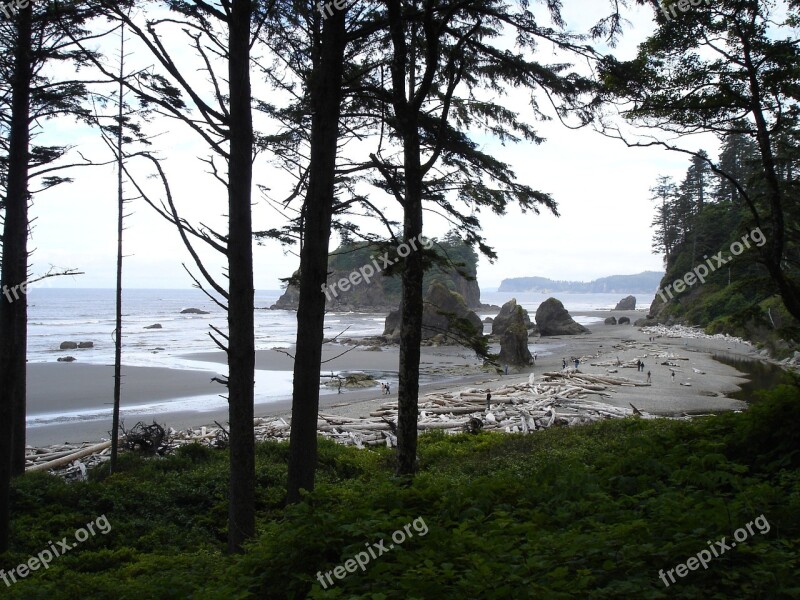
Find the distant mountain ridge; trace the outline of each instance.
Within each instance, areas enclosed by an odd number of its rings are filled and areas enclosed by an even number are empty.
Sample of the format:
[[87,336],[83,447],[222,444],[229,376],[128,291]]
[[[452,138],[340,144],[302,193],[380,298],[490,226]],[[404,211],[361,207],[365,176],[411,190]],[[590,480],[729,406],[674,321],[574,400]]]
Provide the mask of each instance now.
[[597,279],[589,282],[564,281],[554,280],[543,277],[524,277],[504,279],[497,292],[542,292],[546,293],[555,292],[580,293],[630,293],[655,294],[665,273],[653,271],[646,271],[638,274],[628,275],[614,275]]

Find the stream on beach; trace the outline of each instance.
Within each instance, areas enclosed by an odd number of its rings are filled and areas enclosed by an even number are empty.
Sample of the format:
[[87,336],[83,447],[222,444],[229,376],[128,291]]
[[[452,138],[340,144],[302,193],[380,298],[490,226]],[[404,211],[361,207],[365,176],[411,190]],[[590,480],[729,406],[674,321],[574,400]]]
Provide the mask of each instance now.
[[789,381],[789,376],[785,370],[777,365],[759,360],[723,352],[713,354],[713,359],[721,363],[732,367],[745,374],[746,380],[741,383],[739,391],[729,394],[729,397],[747,402],[756,400],[756,392],[772,389],[778,385]]

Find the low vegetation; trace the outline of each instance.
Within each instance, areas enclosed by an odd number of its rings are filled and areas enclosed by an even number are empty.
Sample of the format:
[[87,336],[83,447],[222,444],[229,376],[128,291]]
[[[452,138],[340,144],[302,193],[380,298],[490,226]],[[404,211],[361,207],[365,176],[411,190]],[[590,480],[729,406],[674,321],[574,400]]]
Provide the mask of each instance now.
[[[797,387],[783,385],[756,401],[749,411],[682,422],[633,418],[528,435],[424,435],[420,441],[421,473],[411,482],[395,478],[391,450],[363,451],[320,440],[319,488],[299,505],[284,506],[287,445],[263,443],[257,449],[258,535],[243,555],[226,555],[227,453],[190,445],[171,457],[146,459],[126,454],[113,477],[99,468],[87,483],[69,484],[42,473],[17,479],[14,490],[13,550],[1,560],[6,572],[104,513],[112,528],[108,535],[96,535],[53,561],[49,569],[35,571],[3,591],[3,597],[19,599],[266,598],[639,598],[791,598],[799,595],[800,508],[800,394]],[[379,541],[421,516],[429,530],[424,536],[418,534],[323,590],[316,572],[328,572]],[[725,536],[731,542],[734,531],[764,514],[770,531],[756,534],[666,588],[658,571],[671,569]]]

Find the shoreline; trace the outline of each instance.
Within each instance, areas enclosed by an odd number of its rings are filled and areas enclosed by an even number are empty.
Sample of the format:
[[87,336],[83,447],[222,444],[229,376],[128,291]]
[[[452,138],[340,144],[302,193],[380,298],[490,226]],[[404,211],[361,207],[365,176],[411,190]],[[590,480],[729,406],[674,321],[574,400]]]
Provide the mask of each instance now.
[[[646,365],[644,373],[632,368],[617,368],[618,375],[645,382],[647,369],[652,372],[652,386],[621,389],[608,402],[627,409],[631,403],[638,409],[656,415],[700,414],[746,408],[746,403],[728,398],[746,378],[742,373],[713,359],[712,353],[725,353],[760,361],[765,360],[753,346],[730,339],[660,338],[651,343],[648,334],[633,325],[605,325],[602,321],[588,326],[591,334],[530,339],[530,343],[538,354],[535,368],[512,369],[507,376],[483,371],[480,362],[463,347],[422,347],[420,396],[433,392],[480,387],[487,390],[528,381],[529,374],[561,370],[561,358],[581,357],[580,372],[603,375],[616,367],[591,364],[642,359]],[[110,408],[112,378],[103,379],[113,368],[109,366],[54,363],[30,363],[28,367],[31,384],[29,404],[35,411],[52,413],[85,408],[89,397],[110,399],[102,404]],[[347,347],[329,345],[324,348],[323,371],[365,371],[382,375],[379,379],[391,381],[393,393],[386,397],[378,387],[321,394],[319,408],[329,414],[351,417],[365,417],[378,406],[396,398],[397,346],[384,347],[379,352],[357,347],[343,354]],[[222,393],[220,386],[211,382],[212,371],[125,366],[124,405],[153,403],[180,398],[190,404],[194,398]],[[28,428],[28,445],[38,447],[66,442],[92,442],[107,438],[110,427],[110,417],[103,420],[62,422]],[[227,407],[200,412],[184,408],[148,414],[146,410],[125,423],[129,427],[139,420],[148,423],[153,420],[177,430],[227,422]],[[278,371],[291,371],[293,360],[282,351],[260,350],[257,354],[257,373],[268,378]],[[291,396],[291,392],[255,404],[256,418],[287,418],[291,416]],[[635,311],[577,311],[572,315],[598,318],[628,316],[632,322],[645,314],[642,310]],[[224,364],[224,353],[204,352],[181,357],[204,364]],[[673,360],[677,367],[662,366],[656,355],[670,353],[689,360]],[[671,376],[671,368],[676,370],[675,382]]]

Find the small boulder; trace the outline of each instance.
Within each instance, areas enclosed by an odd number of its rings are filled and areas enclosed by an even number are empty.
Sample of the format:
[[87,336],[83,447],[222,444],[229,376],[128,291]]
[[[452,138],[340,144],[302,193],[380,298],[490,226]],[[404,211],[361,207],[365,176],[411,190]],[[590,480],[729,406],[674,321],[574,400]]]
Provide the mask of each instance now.
[[71,356],[64,356],[66,357],[61,357],[57,358],[57,362],[73,362],[77,359]]
[[78,343],[78,348],[83,349],[87,349],[92,348],[94,347],[93,342],[82,342]]
[[618,319],[618,324],[621,325],[626,324],[630,324],[631,322],[629,318],[627,317],[620,317],[619,321]]
[[538,307],[535,318],[541,336],[574,335],[585,333],[589,333],[588,329],[574,321],[560,301],[554,298],[549,298]]
[[145,326],[144,329],[152,330],[155,329],[162,329],[162,325],[157,323],[149,326]]
[[70,350],[78,348],[78,344],[75,342],[70,341],[66,341],[61,343],[60,348],[61,350],[65,350],[70,349]]
[[191,314],[204,315],[211,314],[207,311],[201,310],[202,309],[192,308],[186,308],[188,309],[184,309],[179,313],[182,314]]
[[617,319],[613,316],[612,316],[605,319],[604,322],[607,325],[616,325],[617,323]]
[[483,323],[488,324],[494,323],[493,322],[494,319],[490,317],[486,317],[483,321]]
[[633,295],[629,295],[618,302],[614,310],[635,310],[636,306],[636,299]]

